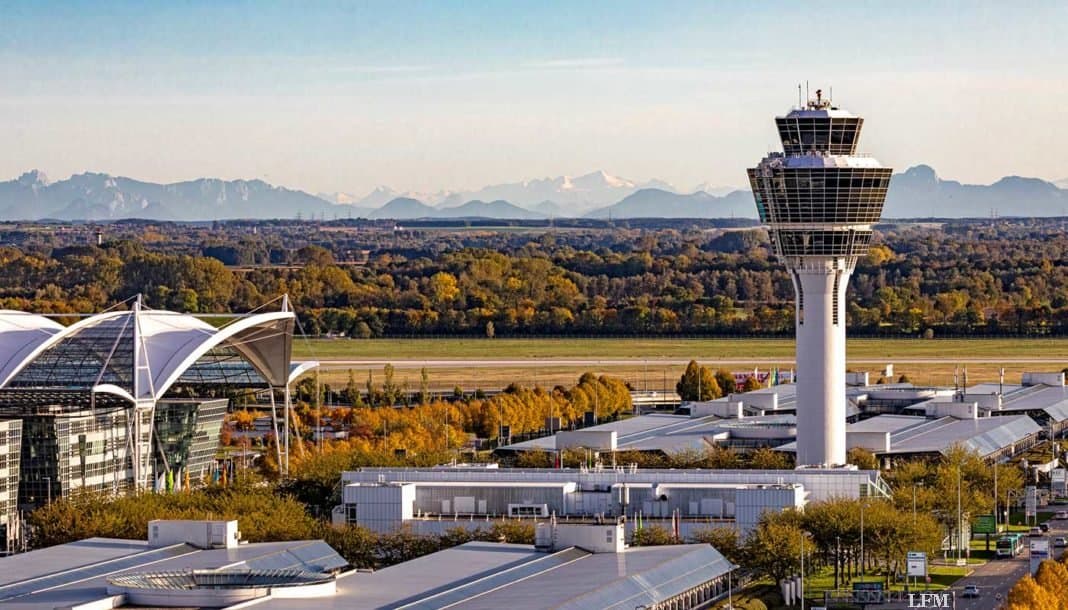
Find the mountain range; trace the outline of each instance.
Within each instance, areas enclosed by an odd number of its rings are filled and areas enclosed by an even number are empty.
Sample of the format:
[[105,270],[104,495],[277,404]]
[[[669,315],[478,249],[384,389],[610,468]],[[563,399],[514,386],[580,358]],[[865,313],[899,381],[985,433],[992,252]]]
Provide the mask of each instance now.
[[15,180],[0,183],[0,219],[33,219],[92,220],[126,218],[144,218],[166,220],[207,220],[219,218],[289,218],[298,213],[310,216],[332,212],[334,206],[323,200],[303,192],[270,185],[260,180],[240,180],[228,181],[207,178],[170,184],[158,184],[99,173],[82,173],[58,182],[50,182],[42,172],[36,170],[25,173]]
[[[397,197],[415,199],[437,208],[457,207],[471,201],[505,201],[520,207],[532,210],[548,202],[556,205],[539,211],[553,216],[558,211],[569,210],[569,215],[581,215],[594,209],[611,205],[639,190],[653,188],[674,192],[679,191],[669,183],[659,180],[639,182],[612,175],[602,170],[575,177],[562,176],[486,186],[476,190],[454,191],[440,191],[431,193],[399,192],[384,186],[378,187],[363,198],[345,193],[334,193],[320,196],[333,203],[349,203],[360,208],[378,208]],[[731,187],[713,186],[706,183],[686,192],[706,191],[719,195],[738,189]]]
[[[383,186],[360,198],[340,193],[314,195],[269,184],[260,180],[225,180],[206,178],[165,185],[99,173],[78,174],[54,183],[36,169],[7,182],[0,182],[0,220],[106,220],[124,218],[142,218],[164,220],[202,220],[240,218],[329,218],[343,217],[404,220],[421,218],[444,219],[470,218],[533,219],[560,217],[613,218],[755,218],[755,207],[749,191],[702,184],[689,193],[679,192],[667,182],[656,180],[639,183],[600,171],[572,178],[565,176],[488,186],[475,191],[402,194]],[[941,179],[930,166],[919,165],[893,176],[883,216],[889,218],[986,216],[994,212],[1004,216],[1068,216],[1068,179],[1055,182],[1015,176],[1005,177],[989,185],[973,185]]]
[[1068,216],[1068,191],[1055,183],[1035,178],[1007,176],[989,185],[976,185],[941,179],[930,165],[918,165],[892,177],[883,214],[884,218],[957,217],[983,217],[995,213],[1002,216]]

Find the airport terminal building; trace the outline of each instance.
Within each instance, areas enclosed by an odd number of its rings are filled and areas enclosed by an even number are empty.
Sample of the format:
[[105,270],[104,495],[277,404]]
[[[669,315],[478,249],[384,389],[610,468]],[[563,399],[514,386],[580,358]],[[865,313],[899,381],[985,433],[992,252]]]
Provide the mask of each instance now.
[[0,310],[0,551],[11,550],[19,535],[19,514],[80,489],[119,492],[135,489],[166,489],[198,484],[212,475],[229,393],[240,389],[276,390],[288,401],[288,387],[294,367],[290,361],[295,316],[283,299],[281,310],[238,317],[219,329],[191,315],[147,309],[134,300],[129,309],[88,316],[66,327],[42,315]]
[[777,470],[671,470],[628,467],[581,469],[504,469],[492,464],[443,466],[434,468],[366,468],[342,473],[342,504],[334,509],[333,522],[356,524],[383,533],[403,527],[417,533],[440,533],[452,527],[479,528],[497,519],[555,519],[570,520],[625,518],[628,536],[641,524],[676,528],[683,539],[698,529],[727,526],[745,534],[755,526],[764,512],[802,508],[807,502],[832,498],[889,497],[890,491],[878,472],[852,468]]

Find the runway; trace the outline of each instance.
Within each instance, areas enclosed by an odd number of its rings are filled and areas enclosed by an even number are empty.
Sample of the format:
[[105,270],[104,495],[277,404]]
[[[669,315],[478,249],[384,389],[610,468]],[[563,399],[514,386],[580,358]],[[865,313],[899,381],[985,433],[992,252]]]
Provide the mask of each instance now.
[[[496,359],[346,359],[324,358],[318,359],[323,368],[345,368],[378,367],[390,364],[398,369],[427,368],[522,368],[534,366],[539,367],[606,367],[654,365],[659,366],[685,366],[691,359],[666,358],[565,359],[555,358],[533,358]],[[910,364],[1006,364],[1038,364],[1049,365],[1068,361],[1048,358],[942,358],[926,357],[896,358],[889,356],[885,358],[848,359],[848,363],[861,365]],[[792,358],[759,358],[699,359],[700,364],[711,367],[745,365],[775,365],[792,364]]]

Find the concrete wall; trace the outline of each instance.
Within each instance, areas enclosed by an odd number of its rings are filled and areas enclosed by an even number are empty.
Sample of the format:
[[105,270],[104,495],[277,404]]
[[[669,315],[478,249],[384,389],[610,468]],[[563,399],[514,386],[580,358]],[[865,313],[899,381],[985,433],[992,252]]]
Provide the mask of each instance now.
[[148,540],[149,546],[155,548],[184,543],[203,549],[216,548],[237,548],[239,541],[238,523],[236,520],[226,521],[159,520],[151,520],[148,525]]
[[881,432],[874,431],[870,432],[847,432],[847,446],[850,448],[858,447],[876,453],[885,453],[889,451],[891,446],[890,436],[890,432]]
[[691,417],[702,417],[713,416],[730,419],[739,419],[743,417],[743,405],[742,401],[728,400],[693,402],[689,403]]
[[613,430],[576,430],[572,431],[560,431],[555,436],[555,448],[559,450],[579,448],[584,448],[596,450],[613,451],[617,450],[617,432]]
[[865,386],[869,385],[869,372],[848,372],[845,374],[846,384],[850,386]]
[[748,406],[768,410],[774,410],[778,409],[778,392],[774,391],[756,391],[745,393],[733,393],[728,396],[728,401],[733,402],[741,402]]
[[563,523],[558,521],[555,525],[547,524],[538,526],[554,528],[550,533],[554,549],[562,549],[572,547],[578,547],[593,553],[616,553],[623,552],[625,548],[625,528],[622,522],[614,522],[601,525]]
[[1065,384],[1065,377],[1064,373],[1051,373],[1025,372],[1022,377],[1022,385],[1029,386],[1043,384],[1062,388]]
[[801,509],[805,503],[804,490],[799,486],[769,486],[739,489],[736,496],[736,521],[737,527],[740,532],[746,533],[755,528],[762,514],[767,511],[780,512],[787,509]]
[[344,487],[343,500],[346,510],[346,521],[379,532],[393,531],[413,517],[416,492],[416,484],[349,484]]
[[927,417],[953,417],[959,419],[966,419],[973,420],[978,418],[978,402],[947,402],[933,401],[925,404],[925,408]]

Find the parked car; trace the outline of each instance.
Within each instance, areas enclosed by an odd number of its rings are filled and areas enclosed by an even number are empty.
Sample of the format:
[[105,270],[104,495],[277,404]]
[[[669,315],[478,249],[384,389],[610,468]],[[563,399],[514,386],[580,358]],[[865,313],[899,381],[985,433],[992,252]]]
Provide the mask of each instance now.
[[980,597],[980,593],[979,589],[977,585],[965,585],[962,593],[962,597],[967,598],[975,598]]
[[1043,531],[1040,527],[1032,527],[1029,531],[1029,536],[1034,537],[1038,537],[1042,535]]
[[1068,540],[1064,537],[1056,537],[1053,541],[1054,547],[1063,547],[1068,546]]
[[1060,520],[1064,520],[1068,519],[1068,511],[1057,511],[1054,518]]

